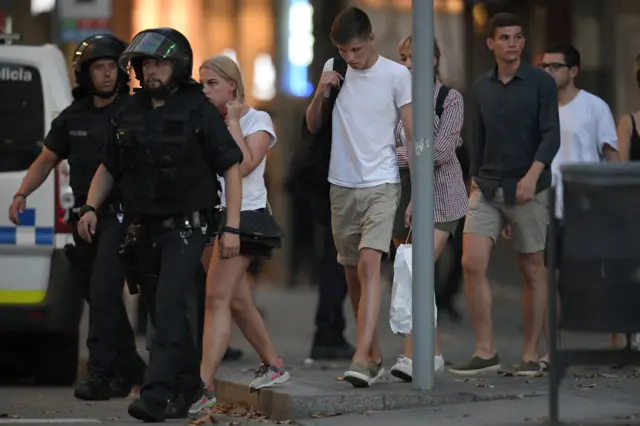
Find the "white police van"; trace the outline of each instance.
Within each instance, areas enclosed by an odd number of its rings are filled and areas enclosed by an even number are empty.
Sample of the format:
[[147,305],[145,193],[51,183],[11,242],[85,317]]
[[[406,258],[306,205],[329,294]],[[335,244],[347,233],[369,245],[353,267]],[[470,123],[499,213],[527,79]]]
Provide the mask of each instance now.
[[[74,201],[68,184],[69,168],[66,161],[61,162],[40,188],[28,198],[26,211],[20,217],[21,226],[16,227],[8,220],[8,208],[30,165],[39,154],[53,118],[72,102],[67,66],[61,51],[55,45],[28,46],[6,43],[0,46],[0,202],[5,204],[0,217],[0,354],[5,355],[9,352],[16,353],[27,373],[31,373],[38,384],[70,385],[76,378],[78,358],[78,330],[84,301],[81,292],[70,278],[70,266],[65,254],[65,245],[72,243],[71,229],[64,220],[66,210]],[[3,369],[15,369],[17,364],[2,362],[0,366],[0,378],[4,375]]]

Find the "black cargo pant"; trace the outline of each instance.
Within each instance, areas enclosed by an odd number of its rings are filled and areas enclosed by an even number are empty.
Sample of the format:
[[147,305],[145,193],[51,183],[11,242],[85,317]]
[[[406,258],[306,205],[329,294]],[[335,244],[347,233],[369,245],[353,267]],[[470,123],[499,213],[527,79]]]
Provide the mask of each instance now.
[[141,392],[141,398],[157,407],[165,407],[176,390],[187,394],[196,392],[201,387],[199,356],[192,327],[196,319],[197,311],[194,304],[198,269],[201,265],[200,260],[205,244],[208,238],[196,229],[191,231],[189,235],[180,230],[168,230],[156,231],[142,225],[137,250],[138,269],[141,294],[148,308],[154,331],[150,349],[150,357],[145,379]]
[[86,292],[85,297],[90,306],[89,329],[87,344],[89,351],[88,370],[90,374],[104,380],[110,380],[115,375],[128,379],[135,379],[145,367],[144,362],[137,353],[134,334],[127,316],[122,297],[125,279],[124,261],[118,253],[118,249],[124,238],[124,226],[115,213],[100,215],[92,243],[88,243],[78,235],[77,226],[73,223],[73,233],[75,245],[69,256],[71,263],[73,279],[83,283],[76,288],[84,288]]
[[319,288],[319,297],[315,319],[316,329],[313,346],[338,346],[345,343],[343,334],[345,329],[345,321],[343,307],[347,294],[347,285],[344,267],[338,263],[335,245],[330,226],[322,226],[323,252],[322,257],[316,268],[316,277]]

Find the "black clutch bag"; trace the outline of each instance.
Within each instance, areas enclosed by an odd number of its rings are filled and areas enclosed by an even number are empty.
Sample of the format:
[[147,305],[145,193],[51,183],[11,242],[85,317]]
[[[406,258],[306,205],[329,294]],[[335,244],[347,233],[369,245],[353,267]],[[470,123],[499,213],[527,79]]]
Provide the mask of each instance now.
[[[275,219],[271,214],[271,210],[268,204],[266,210],[252,210],[242,211],[240,215],[239,237],[241,242],[249,242],[253,244],[276,248],[281,248],[282,231]],[[225,226],[226,222],[225,218],[226,214],[225,210],[221,211],[220,230]]]

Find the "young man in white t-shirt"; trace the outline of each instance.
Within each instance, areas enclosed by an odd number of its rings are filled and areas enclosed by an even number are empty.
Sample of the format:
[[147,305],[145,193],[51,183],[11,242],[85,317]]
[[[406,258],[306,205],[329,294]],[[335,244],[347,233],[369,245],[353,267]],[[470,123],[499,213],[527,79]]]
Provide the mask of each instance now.
[[345,268],[350,298],[357,318],[358,336],[356,351],[351,365],[344,375],[344,380],[358,387],[366,387],[378,380],[383,374],[382,357],[376,336],[376,326],[380,310],[382,287],[380,267],[383,254],[387,254],[391,243],[394,218],[400,196],[400,179],[395,153],[394,129],[401,118],[409,142],[412,138],[411,105],[411,75],[407,68],[376,53],[373,44],[374,36],[369,18],[360,8],[352,7],[344,10],[335,18],[331,31],[331,40],[349,66],[344,77],[334,72],[332,58],[326,63],[315,94],[306,114],[308,128],[313,133],[321,129],[323,105],[328,97],[331,87],[343,84],[332,112],[332,145],[328,179],[331,186],[330,192],[332,229],[339,261]]
[[[539,67],[549,73],[555,79],[558,90],[559,112],[561,136],[561,146],[551,165],[553,184],[556,189],[556,204],[555,215],[558,226],[563,218],[563,192],[560,166],[571,163],[599,163],[603,161],[614,162],[619,161],[616,129],[614,118],[608,105],[600,98],[575,86],[575,82],[581,66],[580,52],[573,45],[557,45],[546,50]],[[556,242],[547,240],[547,244],[556,243],[557,263],[559,268],[560,250],[562,246],[562,232],[557,232]],[[543,366],[548,363],[548,357],[546,356],[540,361]]]

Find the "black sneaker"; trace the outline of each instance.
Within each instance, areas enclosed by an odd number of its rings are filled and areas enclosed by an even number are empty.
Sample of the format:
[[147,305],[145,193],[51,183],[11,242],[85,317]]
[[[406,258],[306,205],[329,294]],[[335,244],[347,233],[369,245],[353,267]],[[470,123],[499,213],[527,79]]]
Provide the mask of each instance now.
[[314,345],[311,350],[310,358],[314,359],[327,360],[348,360],[352,359],[355,352],[355,348],[351,345],[346,342],[344,344],[334,345]]
[[160,407],[145,401],[141,398],[138,398],[130,404],[128,408],[128,412],[131,417],[135,418],[144,422],[148,422],[152,423],[159,422],[165,422],[164,409]]
[[498,354],[496,353],[491,359],[485,359],[475,356],[467,363],[453,367],[449,371],[450,373],[461,376],[472,376],[484,374],[490,372],[496,372],[500,370],[501,366]]
[[110,383],[108,380],[104,380],[92,375],[90,375],[88,379],[77,383],[74,390],[74,396],[79,399],[87,401],[104,401],[110,399],[111,392]]

